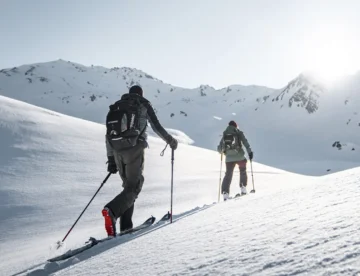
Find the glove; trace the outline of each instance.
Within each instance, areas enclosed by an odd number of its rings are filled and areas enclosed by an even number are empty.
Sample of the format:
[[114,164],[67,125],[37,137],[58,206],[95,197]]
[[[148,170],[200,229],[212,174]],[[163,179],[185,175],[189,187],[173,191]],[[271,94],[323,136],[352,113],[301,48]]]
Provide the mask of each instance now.
[[108,166],[107,170],[109,173],[116,174],[118,170],[116,165],[114,156],[108,156],[108,163],[107,161]]
[[253,158],[253,152],[251,152],[247,155],[249,155],[249,159],[252,160]]
[[178,145],[178,141],[172,137],[170,137],[170,139],[169,143],[168,143],[171,148],[171,149],[176,150]]
[[223,153],[223,150],[221,145],[218,145],[217,150],[220,154]]

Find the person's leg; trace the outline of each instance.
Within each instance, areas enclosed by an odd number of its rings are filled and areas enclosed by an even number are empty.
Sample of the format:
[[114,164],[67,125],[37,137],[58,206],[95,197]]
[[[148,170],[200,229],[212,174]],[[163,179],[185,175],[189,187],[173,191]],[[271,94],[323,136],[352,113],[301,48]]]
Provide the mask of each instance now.
[[125,211],[125,212],[120,218],[120,230],[121,232],[126,230],[128,229],[132,229],[133,227],[132,219],[134,208],[134,204],[129,208]]
[[240,173],[240,187],[246,187],[247,185],[247,175],[246,168],[247,160],[243,160],[243,161],[238,162]]
[[246,188],[247,186],[247,175],[246,168],[247,160],[245,159],[246,160],[239,161],[238,164],[240,172],[240,180],[239,184],[241,192],[241,194],[246,194],[247,192]]
[[225,175],[223,179],[222,186],[222,194],[226,193],[229,194],[230,185],[231,183],[236,162],[226,162],[226,170]]
[[144,145],[140,143],[133,148],[121,152],[121,160],[124,165],[122,168],[124,171],[119,173],[123,176],[125,176],[123,186],[124,188],[122,192],[118,195],[110,202],[105,206],[111,209],[117,219],[122,216],[128,208],[129,208],[133,205],[138,195],[141,191],[144,180],[143,174],[144,162]]
[[[105,220],[105,228],[108,235],[109,236],[115,236],[116,234],[116,222],[118,218],[112,208],[115,208],[113,207],[109,207],[109,204],[106,204],[102,211],[102,214]],[[117,167],[119,171],[119,174],[121,178],[123,183],[126,181],[125,169],[125,165],[122,161],[122,157],[121,154],[117,152],[114,156]]]
[[[132,219],[134,208],[134,204],[130,206],[120,218],[119,225],[120,223],[120,232],[124,231],[128,229],[132,229],[133,227]],[[126,181],[126,165],[121,162],[119,162],[119,173],[123,183],[123,188]]]
[[[132,229],[133,228],[133,224],[132,219],[134,208],[134,204],[130,206],[120,218],[120,232],[124,231],[128,229]],[[126,180],[126,176],[125,171],[126,173],[125,165],[123,165],[121,169],[118,171],[120,171],[120,175],[123,182],[123,187]]]

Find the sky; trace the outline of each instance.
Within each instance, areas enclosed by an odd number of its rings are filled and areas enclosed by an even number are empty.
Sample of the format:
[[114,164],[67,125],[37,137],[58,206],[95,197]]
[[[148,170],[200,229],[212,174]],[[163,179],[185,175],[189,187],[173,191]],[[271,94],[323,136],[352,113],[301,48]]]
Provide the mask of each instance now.
[[82,0],[64,0],[58,1],[42,0],[30,1],[22,0],[0,0],[0,68],[8,68],[21,65],[63,59],[89,66],[93,64],[108,67],[134,67],[173,85],[189,88],[195,88],[204,83],[219,89],[233,84],[260,85],[276,88],[281,88],[302,72],[308,71],[314,72],[328,79],[334,79],[343,74],[352,74],[360,70],[360,1],[354,0],[272,0],[171,0],[110,0],[104,1]]

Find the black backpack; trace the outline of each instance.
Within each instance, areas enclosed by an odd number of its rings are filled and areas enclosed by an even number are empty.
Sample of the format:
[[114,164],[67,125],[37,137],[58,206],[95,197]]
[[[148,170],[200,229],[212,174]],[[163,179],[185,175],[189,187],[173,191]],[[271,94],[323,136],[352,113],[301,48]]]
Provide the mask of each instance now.
[[241,147],[241,142],[240,144],[238,133],[228,133],[224,132],[223,135],[223,139],[225,148],[224,151],[229,150],[239,150]]
[[143,130],[140,129],[141,102],[139,97],[137,96],[135,97],[125,97],[111,105],[108,113],[106,119],[106,126],[107,130],[106,134],[107,140],[111,146],[115,150],[122,150],[131,148],[137,145],[139,139],[146,129],[146,124]]

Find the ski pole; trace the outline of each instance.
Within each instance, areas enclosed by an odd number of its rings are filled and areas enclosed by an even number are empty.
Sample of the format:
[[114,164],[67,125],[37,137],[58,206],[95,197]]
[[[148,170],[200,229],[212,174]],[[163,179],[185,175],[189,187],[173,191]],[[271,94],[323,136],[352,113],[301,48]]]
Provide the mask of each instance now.
[[[174,163],[174,149],[172,149],[171,158],[171,195],[170,212],[170,223],[172,223],[173,207],[173,185]],[[165,150],[167,149],[168,143],[160,154],[160,156],[164,156]]]
[[170,223],[172,223],[173,211],[173,183],[174,167],[174,149],[172,149],[171,164],[172,168],[171,166],[171,205],[170,207],[171,209],[170,214],[171,212]]
[[63,243],[72,230],[79,220],[83,214],[95,197],[106,182],[108,180],[112,173],[109,173],[101,184],[100,186],[85,208],[75,222],[65,236],[61,242],[62,243]]
[[218,202],[220,201],[221,185],[221,181],[222,169],[223,157],[223,153],[221,153],[221,157],[220,170],[219,185],[218,198]]
[[253,186],[253,190],[250,191],[250,193],[255,193],[254,181],[253,170],[252,164],[252,160],[250,160],[251,169],[252,181]]

